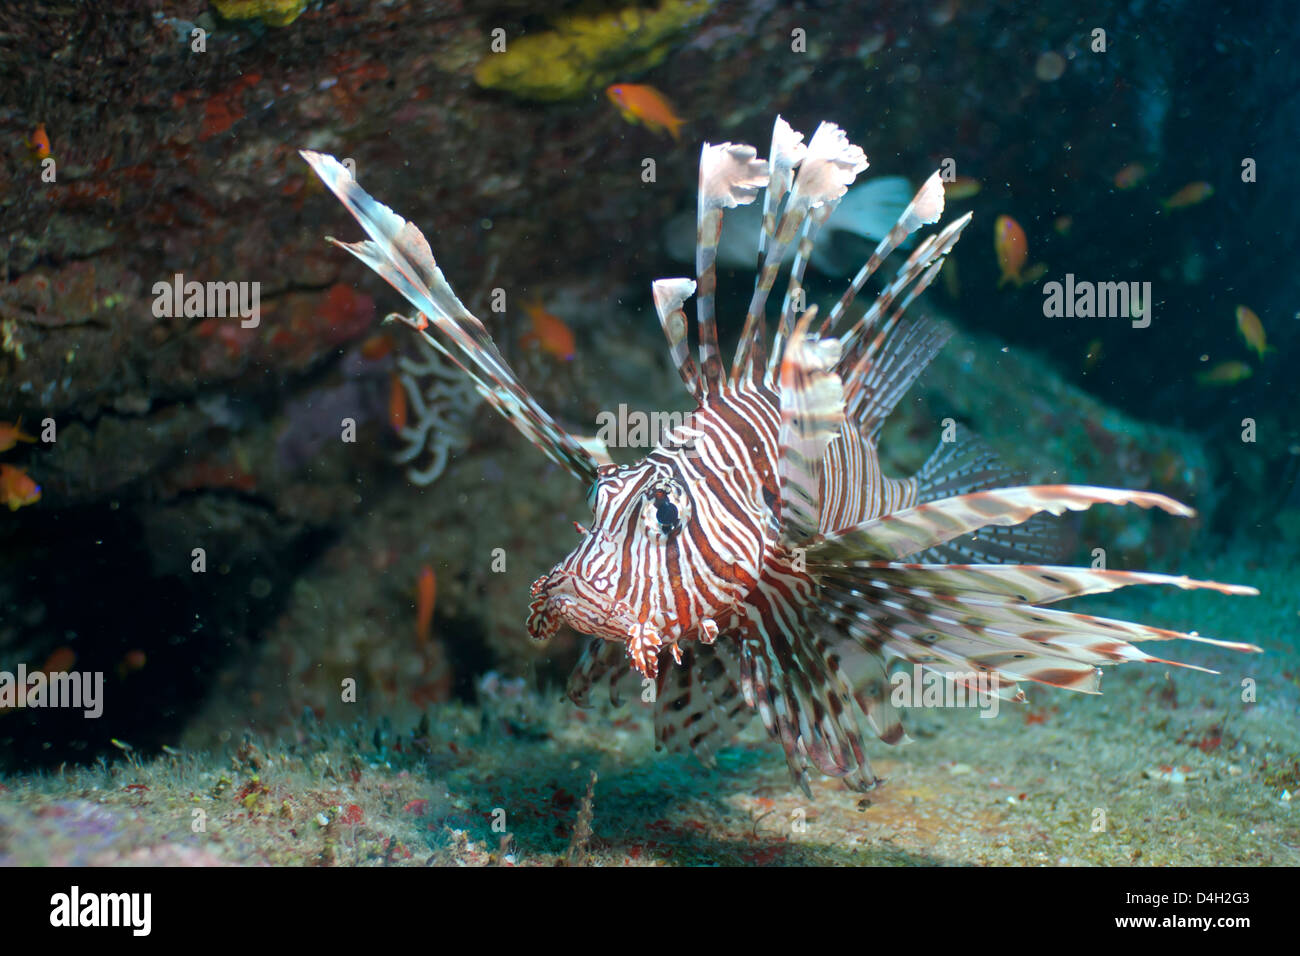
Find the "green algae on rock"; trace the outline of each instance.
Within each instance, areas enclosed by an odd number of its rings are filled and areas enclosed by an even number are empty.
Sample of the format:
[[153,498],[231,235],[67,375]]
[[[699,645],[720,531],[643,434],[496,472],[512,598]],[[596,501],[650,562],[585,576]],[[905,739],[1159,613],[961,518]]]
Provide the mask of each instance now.
[[240,20],[259,19],[268,26],[281,27],[289,25],[304,11],[307,5],[307,0],[213,0],[213,5],[222,17],[229,20]]
[[631,74],[645,71],[661,63],[671,50],[674,39],[704,16],[712,5],[712,0],[667,0],[655,9],[633,7],[599,14],[572,14],[552,20],[554,29],[545,33],[507,40],[505,51],[488,55],[475,70],[475,80],[481,87],[504,90],[522,98],[550,101],[570,99]]

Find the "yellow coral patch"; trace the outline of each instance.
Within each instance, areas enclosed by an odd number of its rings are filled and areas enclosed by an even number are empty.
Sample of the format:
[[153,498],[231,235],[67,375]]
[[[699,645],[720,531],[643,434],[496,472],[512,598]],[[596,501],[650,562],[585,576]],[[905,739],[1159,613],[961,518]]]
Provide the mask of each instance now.
[[550,32],[517,38],[507,37],[505,52],[489,53],[476,68],[475,81],[482,87],[506,91],[525,98],[552,101],[570,99],[655,66],[665,59],[676,36],[699,21],[712,5],[712,0],[667,0],[655,9],[629,8],[596,15],[575,14],[555,19]]
[[291,23],[303,12],[307,5],[307,0],[213,0],[213,5],[223,18],[231,20],[260,19],[269,26],[285,26]]

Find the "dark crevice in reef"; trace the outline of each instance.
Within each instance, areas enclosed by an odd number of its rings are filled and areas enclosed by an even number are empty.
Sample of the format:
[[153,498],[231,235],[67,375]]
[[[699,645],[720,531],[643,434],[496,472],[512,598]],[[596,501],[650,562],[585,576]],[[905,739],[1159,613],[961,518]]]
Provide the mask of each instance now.
[[[102,716],[90,720],[81,709],[28,708],[0,711],[0,769],[55,767],[64,762],[85,762],[119,749],[117,741],[146,754],[174,741],[211,691],[211,675],[247,651],[284,607],[293,578],[329,543],[321,532],[289,532],[283,541],[264,550],[245,548],[228,561],[219,535],[196,536],[207,545],[205,573],[191,572],[188,548],[173,567],[159,567],[156,536],[143,512],[89,507],[58,512],[24,528],[42,542],[18,580],[10,579],[4,589],[6,647],[3,668],[15,671],[20,661],[30,670],[47,667],[60,654],[76,673],[102,674]],[[238,495],[241,509],[264,509]],[[40,649],[53,645],[59,648],[44,661]],[[167,519],[183,526],[185,518],[174,513]],[[178,529],[177,541],[188,536]]]

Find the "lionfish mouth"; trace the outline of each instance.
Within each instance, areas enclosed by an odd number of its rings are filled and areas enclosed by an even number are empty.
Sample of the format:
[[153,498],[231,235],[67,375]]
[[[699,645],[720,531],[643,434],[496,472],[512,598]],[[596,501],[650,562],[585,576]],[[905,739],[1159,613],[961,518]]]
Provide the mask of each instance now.
[[532,600],[526,627],[529,633],[535,640],[544,641],[553,637],[561,625],[567,625],[576,631],[606,640],[626,644],[633,666],[645,676],[656,677],[658,650],[663,641],[652,627],[641,623],[631,608],[618,602],[610,603],[583,594],[580,583],[570,575],[557,572],[537,579],[531,587]]

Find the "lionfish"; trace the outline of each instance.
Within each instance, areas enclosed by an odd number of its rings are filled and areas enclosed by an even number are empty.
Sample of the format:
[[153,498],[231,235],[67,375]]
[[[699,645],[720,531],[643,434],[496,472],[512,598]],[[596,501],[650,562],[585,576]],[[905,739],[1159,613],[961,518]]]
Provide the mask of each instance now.
[[[418,228],[369,196],[335,158],[306,150],[301,154],[371,238],[354,244],[331,239],[387,280],[418,312],[404,320],[466,375],[485,399],[553,460],[585,484],[593,517],[575,550],[534,583],[527,630],[541,641],[565,624],[591,637],[569,682],[569,697],[584,707],[595,684],[608,678],[611,690],[633,669],[654,685],[655,735],[660,746],[692,751],[708,765],[756,711],[769,735],[780,742],[795,781],[808,793],[811,766],[861,792],[880,784],[866,756],[862,720],[888,745],[907,740],[891,695],[890,668],[905,661],[1005,699],[1024,700],[1020,680],[1098,694],[1101,665],[1132,661],[1168,663],[1129,643],[1183,639],[1249,652],[1254,646],[1042,607],[1064,599],[1145,583],[1255,595],[1255,589],[1161,574],[1054,566],[1046,518],[1101,503],[1132,504],[1190,517],[1191,509],[1161,494],[1074,485],[1024,486],[969,432],[939,446],[917,474],[900,480],[883,474],[877,450],[882,424],[950,335],[945,325],[902,316],[932,281],[972,217],[969,213],[921,240],[863,315],[835,336],[865,282],[910,235],[942,218],[945,191],[938,171],[927,180],[824,319],[804,303],[803,276],[819,230],[868,161],[837,125],[822,122],[809,142],[778,116],[767,161],[748,144],[703,145],[699,170],[696,277],[655,280],[652,298],[678,373],[697,405],[694,415],[635,465],[615,465],[601,441],[569,434],[544,411],[507,365],[482,323],[457,299]],[[754,201],[763,192],[757,278],[733,361],[724,368],[715,319],[716,255],[724,211]],[[790,245],[796,249],[772,344],[767,343],[765,307]],[[696,298],[698,362],[692,357],[684,304]]]

